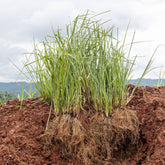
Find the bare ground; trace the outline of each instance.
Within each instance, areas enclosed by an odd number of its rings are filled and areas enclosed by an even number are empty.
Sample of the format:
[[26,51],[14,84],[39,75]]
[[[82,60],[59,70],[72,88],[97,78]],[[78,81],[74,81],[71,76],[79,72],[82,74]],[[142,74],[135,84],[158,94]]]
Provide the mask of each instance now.
[[[0,164],[8,165],[19,164],[23,165],[29,164],[42,165],[89,164],[127,164],[136,165],[165,164],[165,86],[161,87],[138,87],[136,90],[132,99],[124,112],[117,112],[117,116],[114,112],[110,121],[100,112],[95,113],[88,104],[88,113],[81,112],[77,116],[65,114],[62,117],[56,116],[52,112],[50,120],[50,125],[48,131],[45,132],[46,125],[50,109],[49,105],[43,101],[38,101],[39,98],[24,100],[21,107],[19,100],[6,101],[3,105],[0,106]],[[133,86],[130,86],[129,90],[132,90]],[[121,121],[127,122],[127,124],[122,123]],[[119,137],[115,132],[115,131],[119,133]],[[69,132],[65,131],[68,127]],[[120,133],[121,130],[125,132]]]

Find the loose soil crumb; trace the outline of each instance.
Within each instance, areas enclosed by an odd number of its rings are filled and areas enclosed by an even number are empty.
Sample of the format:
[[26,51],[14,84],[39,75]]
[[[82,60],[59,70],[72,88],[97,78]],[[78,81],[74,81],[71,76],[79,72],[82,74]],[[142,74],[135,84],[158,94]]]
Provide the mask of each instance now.
[[[0,107],[0,164],[11,165],[16,164],[27,165],[25,164],[46,165],[65,165],[80,164],[80,158],[84,157],[81,154],[73,156],[73,153],[79,153],[85,149],[74,146],[81,143],[89,144],[88,148],[87,148],[90,153],[92,148],[97,150],[102,140],[100,135],[97,134],[100,128],[102,119],[105,119],[106,123],[112,123],[113,118],[112,116],[111,121],[107,121],[105,117],[101,112],[96,113],[91,113],[91,116],[80,114],[75,117],[64,113],[65,118],[55,117],[52,111],[50,122],[58,125],[59,121],[63,122],[63,129],[65,130],[67,126],[71,125],[74,126],[76,122],[79,129],[72,127],[68,128],[72,128],[69,132],[72,136],[68,136],[66,131],[65,136],[61,137],[59,132],[55,128],[52,137],[48,135],[47,143],[43,141],[46,134],[50,134],[52,131],[45,132],[46,125],[50,110],[50,106],[44,101],[38,101],[39,98],[25,100],[22,103],[17,99],[11,101],[7,101],[2,105]],[[126,138],[125,142],[122,141],[122,137],[114,148],[113,153],[108,145],[103,144],[105,150],[102,148],[95,153],[97,157],[90,163],[98,162],[97,158],[101,158],[105,164],[123,164],[132,165],[141,164],[145,165],[152,164],[165,164],[165,86],[161,87],[150,87],[139,87],[136,89],[132,99],[126,107],[129,111],[136,112],[137,116],[133,112],[131,116],[137,117],[138,120],[131,120],[134,126],[139,125],[139,127],[131,127],[130,130],[126,129],[126,134],[133,138]],[[64,148],[57,148],[61,146],[62,140],[71,140],[72,143]],[[92,136],[95,137],[95,141],[88,142]],[[49,131],[54,125],[49,124]],[[95,136],[89,132],[91,131],[96,132]],[[130,86],[129,90],[131,91],[135,86]],[[125,120],[129,118],[127,114]],[[83,136],[79,138],[78,134]],[[108,155],[108,148],[109,150],[110,155]],[[99,133],[103,133],[101,129]],[[134,134],[130,133],[134,130]],[[91,158],[89,154],[87,158]],[[117,120],[120,121],[120,116]],[[113,124],[110,124],[111,129]],[[54,133],[59,136],[54,136]],[[108,159],[104,160],[106,156]],[[86,139],[86,143],[85,143],[84,139]],[[107,130],[105,126],[104,129]],[[135,138],[139,136],[139,138]],[[70,139],[66,138],[70,137]]]

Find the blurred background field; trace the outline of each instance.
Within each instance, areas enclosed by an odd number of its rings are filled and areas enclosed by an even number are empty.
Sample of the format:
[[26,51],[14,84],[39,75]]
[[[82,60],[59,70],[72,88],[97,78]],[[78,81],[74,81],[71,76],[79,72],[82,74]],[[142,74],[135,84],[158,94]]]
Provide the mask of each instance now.
[[[31,85],[31,83],[25,82],[10,82],[8,83],[0,82],[0,99],[2,102],[2,103],[6,100],[11,100],[19,97],[18,96],[18,95],[22,95],[22,86],[23,84],[23,89],[27,91],[28,93],[29,91],[29,89]],[[142,80],[139,85],[140,86],[164,86],[165,84],[165,79],[160,80],[158,79],[142,79]],[[32,84],[32,92],[34,93],[33,97],[36,97],[40,94],[38,94],[36,89]],[[137,79],[133,79],[129,82],[132,84],[134,84],[135,83]],[[24,94],[26,95],[25,91]]]

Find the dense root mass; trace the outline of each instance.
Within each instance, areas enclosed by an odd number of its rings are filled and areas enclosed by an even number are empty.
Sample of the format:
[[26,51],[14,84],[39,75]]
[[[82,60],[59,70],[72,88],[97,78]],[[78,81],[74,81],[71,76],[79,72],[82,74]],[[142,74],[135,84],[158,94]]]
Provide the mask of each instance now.
[[[136,152],[137,150],[137,148],[140,144],[140,136],[139,123],[136,111],[134,111],[130,109],[126,109],[124,110],[115,110],[113,114],[112,113],[111,132],[112,130],[111,136],[110,136],[113,142],[111,145],[114,149],[114,153],[113,157],[117,156],[118,154],[118,160],[119,158],[120,153],[122,157],[121,158],[127,157],[130,153],[128,152]],[[130,150],[131,146],[133,150]]]
[[[132,99],[124,110],[114,110],[112,116],[107,118],[102,112],[93,112],[90,106],[88,112],[82,111],[76,115],[64,114],[61,116],[54,116],[53,112],[52,112],[48,129],[45,133],[46,125],[49,113],[50,107],[48,104],[43,101],[38,101],[39,98],[26,100],[21,103],[17,100],[8,101],[4,104],[0,106],[0,164],[7,164],[11,165],[16,164],[34,164],[38,165],[43,164],[59,165],[64,164],[108,164],[122,164],[133,165],[140,164],[144,165],[151,164],[165,164],[165,100],[165,87],[138,87],[135,92]],[[129,90],[133,89],[132,85]]]
[[[126,109],[124,110],[115,110],[112,115],[112,117],[106,117],[104,113],[100,112],[90,113],[90,111],[85,113],[80,111],[81,115],[72,118],[70,114],[65,114],[61,116],[57,116],[50,124],[48,129],[45,134],[41,136],[44,145],[45,143],[49,149],[51,145],[54,145],[59,152],[60,155],[66,159],[72,159],[76,157],[81,163],[86,165],[89,164],[105,164],[108,160],[110,163],[112,159],[118,159],[122,157],[119,155],[126,155],[127,146],[131,145],[137,147],[139,140],[139,129],[138,120],[136,112],[131,110]],[[85,127],[86,122],[88,123],[88,127]]]

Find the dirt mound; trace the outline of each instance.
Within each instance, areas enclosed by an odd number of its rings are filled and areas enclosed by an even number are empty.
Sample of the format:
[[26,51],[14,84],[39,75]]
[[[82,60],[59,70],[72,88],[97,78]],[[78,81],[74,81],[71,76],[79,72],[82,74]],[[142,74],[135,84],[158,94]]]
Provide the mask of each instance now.
[[[165,164],[165,86],[161,87],[151,87],[147,86],[145,87],[138,87],[135,92],[133,98],[128,105],[131,109],[133,109],[137,111],[140,125],[142,146],[139,150],[139,154],[137,154],[137,158],[133,158],[136,160],[133,162],[137,162],[140,164]],[[130,160],[132,159],[131,157]]]
[[[64,113],[63,117],[55,116],[52,111],[50,120],[49,129],[45,132],[46,125],[49,114],[50,106],[43,101],[38,101],[39,98],[31,99],[22,102],[22,107],[19,100],[6,101],[6,103],[0,106],[0,164],[34,164],[38,165],[43,164],[78,164],[83,163],[79,160],[84,158],[83,162],[90,164],[97,162],[107,164],[165,164],[165,87],[138,87],[135,92],[132,99],[129,103],[126,110],[113,113],[111,119],[107,119],[102,112],[93,113],[92,111],[90,116],[84,112],[75,117]],[[133,86],[130,86],[129,91],[133,90]],[[88,140],[90,139],[95,139],[92,141]],[[59,131],[63,130],[62,133]],[[124,132],[122,131],[126,128]]]

